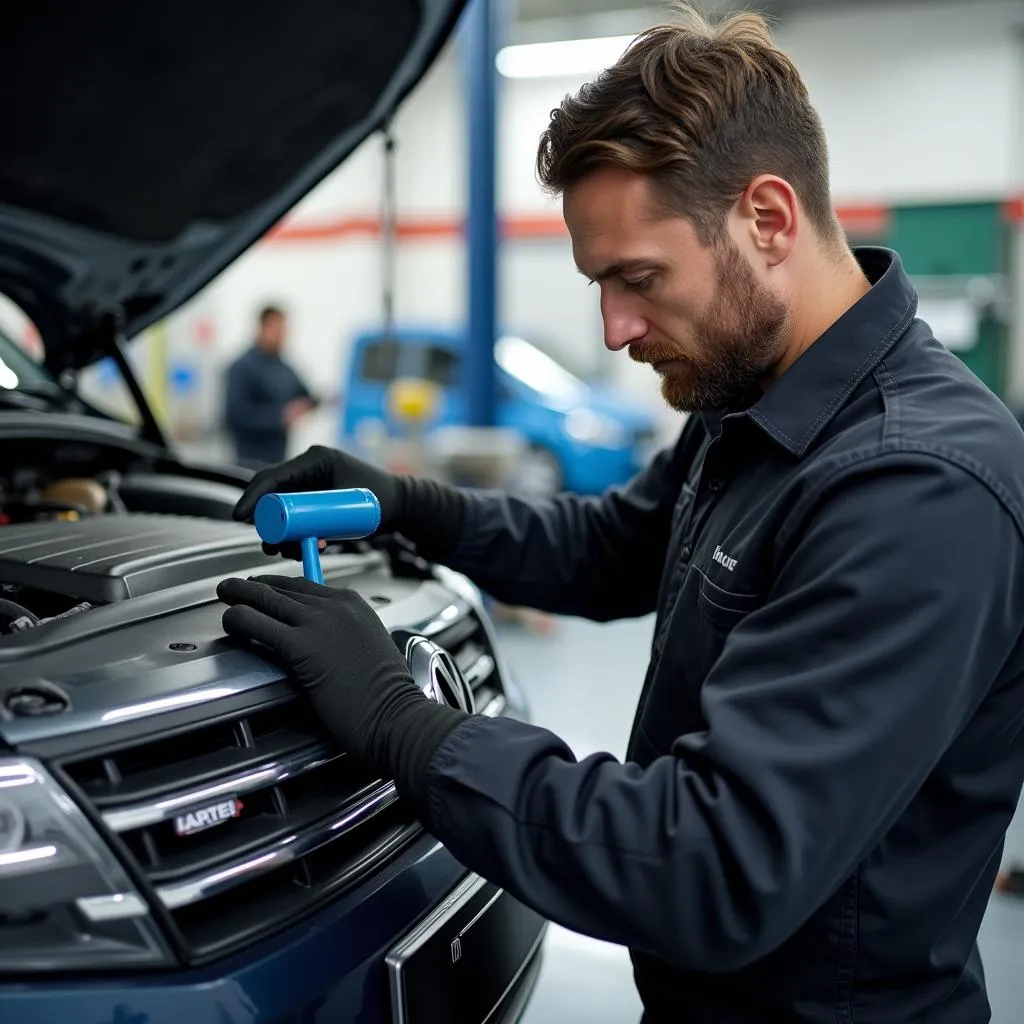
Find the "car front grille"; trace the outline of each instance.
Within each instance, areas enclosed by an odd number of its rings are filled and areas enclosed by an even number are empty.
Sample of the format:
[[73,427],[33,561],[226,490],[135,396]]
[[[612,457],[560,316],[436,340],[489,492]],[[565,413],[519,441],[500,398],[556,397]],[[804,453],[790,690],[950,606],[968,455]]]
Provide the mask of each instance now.
[[[421,826],[398,799],[393,783],[377,779],[330,745],[305,700],[291,696],[275,703],[156,738],[62,762],[62,772],[116,840],[129,864],[144,878],[178,934],[176,938],[190,962],[200,962],[247,945],[331,901],[386,863],[421,832]],[[489,638],[479,618],[471,611],[435,632],[432,639],[448,650],[473,688],[477,711],[494,715],[504,709],[504,696]]]
[[375,779],[327,744],[305,701],[293,698],[259,710],[64,766],[65,771],[121,843],[171,917],[190,959],[201,960],[245,944],[304,914],[355,883],[394,854],[419,831],[418,825],[398,804],[394,785]]

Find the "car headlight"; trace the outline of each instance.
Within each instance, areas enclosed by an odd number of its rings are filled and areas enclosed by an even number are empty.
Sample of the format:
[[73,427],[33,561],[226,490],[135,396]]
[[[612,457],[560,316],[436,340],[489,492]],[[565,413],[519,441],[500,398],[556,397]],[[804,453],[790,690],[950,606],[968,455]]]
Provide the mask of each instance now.
[[564,428],[567,435],[577,442],[603,448],[620,448],[626,446],[629,440],[628,431],[616,420],[588,409],[576,409],[566,415]]
[[149,914],[148,908],[111,852],[105,846],[80,810],[40,764],[32,759],[0,758],[0,973],[75,970],[165,964],[172,960]]

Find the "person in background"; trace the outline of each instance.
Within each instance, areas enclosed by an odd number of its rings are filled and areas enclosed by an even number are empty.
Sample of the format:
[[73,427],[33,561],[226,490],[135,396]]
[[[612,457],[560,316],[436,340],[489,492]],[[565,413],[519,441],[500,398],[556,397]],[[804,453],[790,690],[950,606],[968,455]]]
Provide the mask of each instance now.
[[237,460],[243,464],[263,464],[279,462],[286,457],[289,430],[319,404],[296,372],[281,356],[287,333],[286,313],[277,306],[266,306],[260,311],[258,332],[253,346],[229,367],[226,379],[226,427],[234,442]]

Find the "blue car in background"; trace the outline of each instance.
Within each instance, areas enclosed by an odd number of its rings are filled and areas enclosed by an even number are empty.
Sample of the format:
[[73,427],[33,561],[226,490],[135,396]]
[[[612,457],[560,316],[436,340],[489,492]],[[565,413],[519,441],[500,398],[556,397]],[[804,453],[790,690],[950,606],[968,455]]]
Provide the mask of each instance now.
[[[610,389],[584,382],[526,338],[508,332],[498,339],[495,348],[498,402],[497,426],[519,430],[529,445],[516,482],[517,492],[542,496],[564,490],[593,495],[629,479],[650,458],[657,439],[654,416],[642,406],[617,395]],[[429,380],[439,388],[442,402],[430,425],[436,427],[459,425],[467,422],[468,405],[464,374],[465,331],[400,326],[385,335],[380,329],[366,330],[354,337],[348,368],[341,428],[343,446],[359,445],[363,432],[385,429],[390,436],[400,435],[404,427],[393,419],[387,402],[388,389],[397,378]]]

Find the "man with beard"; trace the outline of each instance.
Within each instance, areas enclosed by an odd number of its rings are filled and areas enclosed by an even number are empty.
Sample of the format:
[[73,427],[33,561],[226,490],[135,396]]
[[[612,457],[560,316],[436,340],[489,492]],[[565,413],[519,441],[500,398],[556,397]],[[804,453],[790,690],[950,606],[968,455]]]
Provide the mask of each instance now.
[[367,485],[381,497],[385,530],[405,533],[426,556],[461,571],[501,601],[600,620],[657,613],[650,663],[624,764],[602,754],[578,763],[564,743],[542,727],[466,714],[425,700],[373,610],[356,594],[277,576],[221,584],[226,632],[262,644],[292,673],[339,744],[387,777],[460,861],[561,925],[629,947],[649,1022],[979,1022],[990,1019],[976,939],[1024,772],[1024,437],[1010,414],[915,317],[916,296],[893,251],[848,248],[831,208],[825,136],[799,75],[756,15],[737,15],[714,26],[684,10],[676,23],[644,32],[617,64],[554,110],[537,158],[541,181],[561,197],[577,266],[598,288],[608,347],[652,365],[673,408],[693,412],[677,441],[627,486],[596,499],[567,495],[536,503],[387,474],[322,448],[256,476],[235,511],[246,520],[265,491]]

